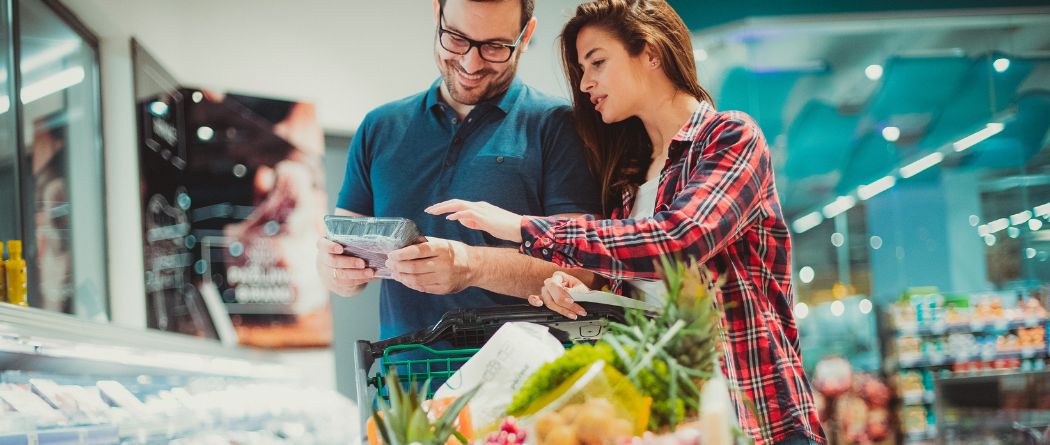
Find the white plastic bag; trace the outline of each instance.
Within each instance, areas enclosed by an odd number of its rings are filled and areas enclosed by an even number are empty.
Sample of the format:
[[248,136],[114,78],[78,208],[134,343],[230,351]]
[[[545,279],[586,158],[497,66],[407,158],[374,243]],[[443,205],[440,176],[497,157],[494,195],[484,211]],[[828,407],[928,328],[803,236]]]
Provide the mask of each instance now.
[[433,399],[440,399],[460,396],[480,384],[482,388],[469,403],[471,415],[476,429],[482,432],[498,422],[512,398],[528,377],[544,364],[561,356],[565,350],[563,345],[549,332],[547,327],[532,323],[515,322],[504,324],[485,345],[436,391]]

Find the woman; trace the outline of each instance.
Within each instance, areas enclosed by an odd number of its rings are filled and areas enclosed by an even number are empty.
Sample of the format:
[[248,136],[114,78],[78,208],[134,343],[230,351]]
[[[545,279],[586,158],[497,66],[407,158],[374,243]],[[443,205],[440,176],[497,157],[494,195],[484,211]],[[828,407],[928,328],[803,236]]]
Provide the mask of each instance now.
[[[611,280],[612,291],[623,294],[625,281],[653,300],[662,293],[654,261],[668,253],[693,257],[724,278],[723,299],[728,305],[725,314],[725,374],[757,406],[755,417],[738,397],[737,412],[742,426],[760,444],[826,443],[798,351],[798,334],[791,310],[790,241],[776,191],[768,147],[756,123],[742,112],[717,112],[708,93],[698,84],[688,28],[664,0],[600,0],[580,5],[562,33],[562,54],[573,96],[576,125],[590,155],[591,165],[607,193],[603,201],[610,220],[588,216],[572,219],[516,215],[485,203],[454,200],[434,205],[428,211],[521,244],[521,252],[565,266],[585,268]],[[584,312],[573,302],[567,290],[585,290],[589,283],[558,273],[531,301],[570,316]]]

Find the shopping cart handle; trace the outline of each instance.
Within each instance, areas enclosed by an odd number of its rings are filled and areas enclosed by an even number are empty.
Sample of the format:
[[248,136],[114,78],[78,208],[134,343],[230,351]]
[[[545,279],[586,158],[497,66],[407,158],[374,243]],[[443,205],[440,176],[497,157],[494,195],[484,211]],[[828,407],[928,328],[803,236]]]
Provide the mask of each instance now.
[[[455,310],[447,312],[438,323],[427,329],[369,344],[367,354],[373,357],[380,357],[389,347],[409,344],[428,345],[443,341],[449,342],[453,347],[479,348],[506,322],[529,322],[548,326],[573,321],[577,322],[607,320],[623,323],[625,319],[623,308],[595,303],[580,303],[587,311],[588,315],[572,321],[546,308],[539,308],[526,304]],[[565,333],[552,329],[552,335],[565,337]],[[564,342],[569,342],[570,338],[558,338]]]

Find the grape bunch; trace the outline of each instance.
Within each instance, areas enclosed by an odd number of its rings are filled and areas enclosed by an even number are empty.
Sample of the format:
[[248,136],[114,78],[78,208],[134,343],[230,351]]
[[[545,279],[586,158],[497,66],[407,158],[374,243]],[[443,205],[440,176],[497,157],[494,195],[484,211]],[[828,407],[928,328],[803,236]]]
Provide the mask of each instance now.
[[514,417],[508,416],[502,423],[498,432],[491,433],[486,439],[484,445],[521,445],[525,444],[527,435],[525,430],[520,427]]

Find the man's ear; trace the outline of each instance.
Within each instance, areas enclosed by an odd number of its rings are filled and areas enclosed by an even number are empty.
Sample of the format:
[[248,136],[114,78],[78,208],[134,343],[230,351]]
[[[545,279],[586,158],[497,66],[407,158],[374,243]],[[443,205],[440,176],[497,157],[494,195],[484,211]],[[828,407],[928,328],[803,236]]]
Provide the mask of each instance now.
[[435,23],[438,23],[440,20],[440,10],[441,6],[439,0],[433,0],[433,5],[434,13],[433,11],[434,19]]
[[521,51],[523,52],[527,51],[528,47],[537,24],[537,17],[532,17],[529,21],[526,26],[526,30],[521,43]]

